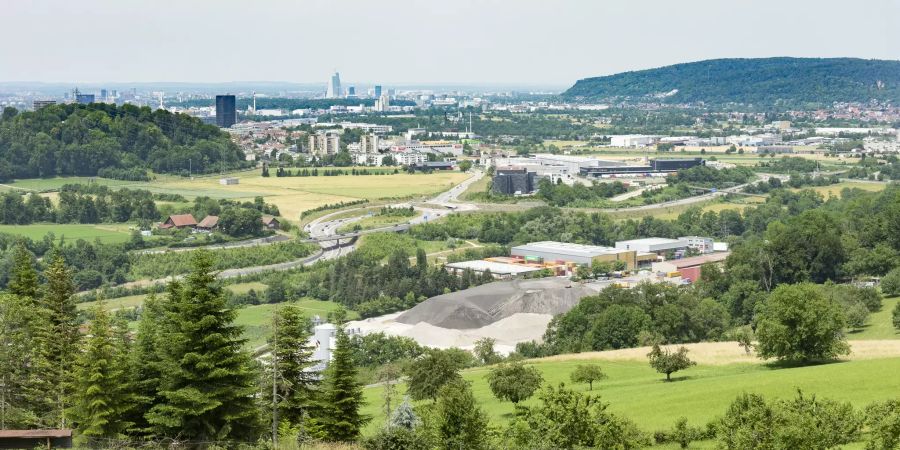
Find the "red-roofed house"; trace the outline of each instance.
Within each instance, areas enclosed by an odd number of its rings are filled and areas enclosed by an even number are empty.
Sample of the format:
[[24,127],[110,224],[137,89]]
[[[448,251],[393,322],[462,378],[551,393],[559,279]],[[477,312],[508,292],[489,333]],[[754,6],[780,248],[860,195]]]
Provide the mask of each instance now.
[[172,215],[167,218],[162,224],[158,227],[162,229],[177,228],[179,229],[184,228],[192,228],[196,226],[197,222],[194,217],[190,214],[183,214],[179,215]]
[[196,229],[203,231],[211,231],[217,227],[219,219],[219,217],[217,216],[208,215],[196,225]]
[[274,216],[268,215],[263,215],[261,218],[263,223],[266,228],[271,229],[280,229],[280,222]]

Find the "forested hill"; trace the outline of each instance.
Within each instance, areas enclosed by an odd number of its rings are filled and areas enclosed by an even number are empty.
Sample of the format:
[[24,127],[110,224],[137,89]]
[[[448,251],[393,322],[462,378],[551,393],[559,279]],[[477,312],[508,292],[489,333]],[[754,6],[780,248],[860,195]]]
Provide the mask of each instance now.
[[661,101],[669,103],[705,102],[709,104],[742,103],[762,106],[780,104],[801,106],[805,104],[829,104],[835,101],[856,101],[863,102],[875,99],[900,103],[900,61],[868,60],[849,58],[794,58],[778,57],[749,59],[715,59],[579,80],[562,95],[569,99],[600,100]]
[[198,173],[218,170],[221,166],[236,167],[244,163],[242,152],[226,133],[191,116],[129,105],[120,106],[96,103],[88,105],[69,104],[49,106],[33,112],[19,112],[12,108],[6,108],[0,116],[0,183],[15,178],[45,177],[57,175],[104,176],[114,178],[139,180],[146,177],[147,168],[157,172],[182,173],[187,174],[188,170]]

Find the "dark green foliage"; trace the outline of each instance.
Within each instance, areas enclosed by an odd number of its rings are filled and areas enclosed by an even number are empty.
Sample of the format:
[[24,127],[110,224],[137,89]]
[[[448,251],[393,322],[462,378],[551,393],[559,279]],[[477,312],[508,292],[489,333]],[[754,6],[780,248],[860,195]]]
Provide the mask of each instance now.
[[607,404],[602,402],[599,398],[574,391],[561,384],[556,388],[549,386],[543,389],[538,396],[541,402],[538,406],[523,408],[516,419],[511,423],[506,433],[510,448],[548,449],[605,448],[636,449],[649,444],[648,440],[631,422],[607,412]]
[[321,420],[323,432],[327,440],[341,442],[347,442],[355,440],[358,436],[362,428],[370,419],[359,411],[363,403],[362,385],[357,381],[357,369],[353,362],[353,356],[349,337],[342,329],[338,329],[335,349],[325,377],[326,381],[325,391],[323,395],[323,416]]
[[473,352],[476,359],[480,363],[486,365],[494,364],[502,360],[502,356],[495,351],[495,347],[496,339],[487,337],[476,340]]
[[133,396],[130,391],[131,383],[127,373],[128,353],[127,343],[121,339],[128,330],[115,330],[110,317],[101,304],[93,312],[94,317],[89,328],[89,334],[78,357],[75,370],[72,406],[69,412],[70,418],[77,426],[80,441],[87,443],[97,440],[122,438],[132,424],[127,422],[125,413],[130,409]]
[[267,379],[274,379],[276,384],[277,400],[277,415],[280,423],[285,423],[290,427],[301,426],[313,416],[312,406],[316,402],[318,381],[315,373],[309,369],[317,363],[312,359],[313,349],[308,342],[311,332],[311,323],[302,310],[293,305],[286,305],[277,309],[274,319],[274,331],[269,340],[273,363],[268,368],[270,373]]
[[459,370],[464,367],[449,351],[430,349],[417,358],[408,366],[406,371],[408,388],[407,392],[413,400],[431,399],[436,400],[441,387],[450,382],[461,378]]
[[501,400],[507,400],[516,404],[531,397],[543,382],[543,378],[539,370],[532,366],[527,366],[518,360],[512,362],[502,363],[491,369],[487,376],[487,380],[490,388],[495,397]]
[[840,268],[845,259],[845,254],[841,239],[841,229],[830,215],[819,211],[807,211],[784,223],[776,222],[769,226],[766,235],[769,241],[772,279],[774,284],[810,281],[818,283],[838,279]]
[[33,255],[29,252],[24,243],[20,241],[15,247],[13,255],[13,266],[7,288],[10,293],[33,301],[37,299],[38,295],[38,277],[33,265]]
[[571,373],[570,378],[573,383],[589,383],[589,390],[593,390],[593,382],[602,380],[607,378],[607,375],[604,373],[599,365],[592,364],[588,365],[578,365]]
[[866,447],[869,450],[886,450],[900,448],[900,400],[892,400],[870,404],[865,411],[865,425],[869,431],[869,438]]
[[183,439],[205,441],[211,440],[246,439],[254,437],[259,426],[259,419],[254,398],[256,376],[253,371],[250,355],[242,348],[241,328],[233,324],[235,312],[225,307],[225,300],[212,272],[212,259],[208,253],[200,251],[194,255],[194,269],[183,283],[171,282],[160,342],[164,342],[162,378],[158,394],[160,400],[147,414],[147,419],[157,434],[165,436],[179,436]]
[[139,436],[151,434],[151,427],[144,414],[163,400],[156,395],[160,389],[163,377],[164,363],[163,358],[166,348],[165,335],[162,327],[165,322],[165,306],[164,302],[151,293],[143,302],[141,313],[134,341],[131,347],[128,375],[133,385],[134,401],[134,408],[125,413],[125,420],[133,423],[131,432]]
[[849,348],[842,333],[846,323],[845,315],[836,301],[825,296],[819,286],[805,283],[796,285],[782,285],[775,289],[769,297],[757,321],[758,353],[762,358],[774,358],[791,361],[805,361],[831,359],[849,352]]
[[468,383],[460,378],[456,378],[441,387],[435,404],[436,424],[438,439],[438,448],[444,450],[456,450],[460,449],[475,450],[488,448],[488,441],[487,432],[488,422],[487,418],[478,405]]
[[[843,58],[779,58],[729,59],[709,60],[580,80],[562,95],[567,98],[618,99],[628,97],[638,102],[645,97],[677,91],[661,101],[673,103],[703,102],[716,104],[735,103],[766,105],[796,105],[813,104],[830,106],[833,101],[846,102],[852,101],[865,102],[874,99],[893,101],[900,101],[900,62]],[[878,83],[884,83],[885,88],[879,88]]]
[[592,342],[592,349],[601,350],[635,347],[638,343],[638,336],[640,332],[650,329],[652,325],[652,318],[640,308],[633,305],[626,306],[615,304],[603,310],[597,317],[590,332],[590,338]]
[[40,419],[46,405],[46,384],[37,368],[45,365],[39,362],[44,353],[39,345],[44,343],[40,338],[43,331],[48,327],[44,311],[31,299],[0,292],[0,398],[4,403],[0,409],[0,420],[5,428],[18,429],[39,427],[52,424],[43,424]]
[[223,211],[219,217],[219,226],[222,231],[228,235],[241,237],[246,236],[258,236],[262,233],[263,225],[260,212],[254,209],[238,208],[228,208]]
[[731,404],[728,410],[717,426],[717,435],[720,448],[732,450],[752,448],[763,449],[775,449],[798,448],[823,449],[832,448],[852,442],[858,438],[863,421],[861,415],[856,412],[849,403],[842,403],[827,399],[818,399],[814,396],[808,397],[799,392],[796,398],[788,400],[779,400],[768,404],[761,396],[754,394],[742,394]]
[[593,182],[590,186],[586,186],[580,183],[576,183],[572,185],[562,184],[555,184],[546,178],[542,178],[538,183],[538,190],[537,197],[546,201],[549,205],[556,206],[574,206],[583,204],[587,204],[594,200],[601,199],[606,199],[627,191],[625,185],[618,181],[607,183]]
[[900,295],[900,268],[895,268],[882,278],[880,286],[881,289],[884,294],[890,296],[896,296]]
[[407,360],[411,360],[422,354],[425,350],[414,340],[407,337],[389,335],[380,332],[351,336],[350,343],[353,353],[354,363],[360,367],[376,367],[386,364]]
[[688,351],[686,347],[680,347],[674,352],[667,350],[662,350],[659,345],[654,345],[651,351],[648,355],[650,365],[658,372],[666,374],[666,381],[671,381],[671,374],[688,368],[697,364],[690,360],[687,355]]
[[96,103],[88,105],[69,104],[52,106],[32,112],[24,112],[0,123],[0,182],[15,178],[47,177],[57,175],[96,176],[100,169],[106,168],[105,175],[142,178],[133,169],[187,174],[190,167],[193,173],[214,171],[223,168],[239,167],[245,164],[240,150],[225,133],[214,126],[204,124],[198,119],[182,114],[173,114],[163,110],[152,111],[149,107],[123,106]]
[[65,409],[69,406],[71,397],[73,376],[70,368],[77,353],[77,344],[79,339],[76,308],[73,296],[75,290],[70,269],[58,254],[44,271],[46,282],[41,293],[40,304],[47,314],[47,327],[41,334],[39,346],[46,352],[40,361],[47,366],[38,368],[43,372],[42,377],[50,385],[47,394],[52,400],[54,406],[49,417],[53,417],[55,422],[62,424],[66,423]]

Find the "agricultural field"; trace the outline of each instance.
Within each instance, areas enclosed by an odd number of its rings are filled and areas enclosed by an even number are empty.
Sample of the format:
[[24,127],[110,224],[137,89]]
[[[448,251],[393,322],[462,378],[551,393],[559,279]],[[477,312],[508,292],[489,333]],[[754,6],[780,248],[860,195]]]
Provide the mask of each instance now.
[[51,190],[57,190],[66,184],[87,184],[91,183],[115,187],[127,187],[135,185],[143,184],[143,182],[129,181],[110,179],[98,177],[79,177],[58,177],[48,178],[26,179],[17,180],[11,183],[0,185],[0,192],[13,189],[19,190],[40,192]]
[[846,188],[857,189],[874,192],[884,190],[888,185],[889,183],[864,181],[844,181],[839,183],[827,186],[805,187],[801,189],[810,189],[817,192],[827,199],[829,196],[839,197],[842,190]]
[[96,238],[105,243],[119,243],[128,241],[131,237],[131,230],[132,224],[42,224],[20,225],[0,225],[0,233],[4,233],[23,236],[33,240],[39,240],[52,231],[57,241],[63,237],[68,241],[72,242],[78,239],[82,239],[93,242]]

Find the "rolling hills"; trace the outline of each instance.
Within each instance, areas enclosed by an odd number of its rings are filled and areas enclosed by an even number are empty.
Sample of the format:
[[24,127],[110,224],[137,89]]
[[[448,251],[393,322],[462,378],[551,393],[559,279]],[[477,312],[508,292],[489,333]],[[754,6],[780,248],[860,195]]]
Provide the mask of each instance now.
[[613,101],[658,101],[666,103],[751,104],[759,106],[778,105],[792,106],[825,105],[835,102],[866,102],[872,99],[900,103],[900,61],[847,58],[799,58],[776,57],[745,59],[717,59],[673,65],[657,68],[582,79],[561,95],[569,100]]

